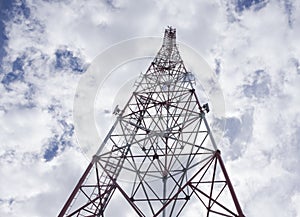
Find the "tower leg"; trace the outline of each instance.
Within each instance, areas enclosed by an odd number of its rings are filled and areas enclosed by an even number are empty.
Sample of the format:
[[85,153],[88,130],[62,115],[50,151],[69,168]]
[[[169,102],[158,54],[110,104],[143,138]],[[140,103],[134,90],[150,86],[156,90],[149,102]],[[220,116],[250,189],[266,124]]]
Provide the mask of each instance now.
[[83,183],[90,171],[93,166],[94,163],[93,160],[92,160],[85,171],[83,175],[78,182],[75,188],[68,199],[58,216],[59,217],[63,217],[65,215],[67,210],[70,206],[75,197]]
[[239,203],[233,187],[227,172],[224,164],[222,159],[220,155],[220,151],[218,150],[217,149],[216,155],[225,178],[229,189],[233,199],[235,205],[238,213],[239,217],[245,217],[243,213]]

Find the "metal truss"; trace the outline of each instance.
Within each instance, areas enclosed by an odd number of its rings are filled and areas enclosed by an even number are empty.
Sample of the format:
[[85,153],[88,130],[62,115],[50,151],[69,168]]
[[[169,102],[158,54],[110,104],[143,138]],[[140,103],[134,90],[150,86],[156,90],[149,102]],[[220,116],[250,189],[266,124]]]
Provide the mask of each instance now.
[[117,120],[86,170],[60,213],[58,217],[69,216],[104,216],[104,212],[116,190],[120,192],[138,216],[180,216],[188,204],[198,205],[196,216],[244,216],[216,145],[205,116],[209,109],[207,105],[201,105],[194,90],[195,81],[193,75],[187,71],[181,58],[176,45],[176,29],[168,28],[165,33],[162,47],[146,72],[142,74],[136,83],[136,88],[125,107],[117,113]]

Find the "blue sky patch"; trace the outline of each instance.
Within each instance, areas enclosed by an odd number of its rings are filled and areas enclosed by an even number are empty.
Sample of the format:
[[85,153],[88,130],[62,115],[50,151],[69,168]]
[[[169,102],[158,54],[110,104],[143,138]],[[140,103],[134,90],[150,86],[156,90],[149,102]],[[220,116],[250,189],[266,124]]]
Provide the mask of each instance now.
[[249,84],[243,85],[243,89],[245,96],[250,97],[262,98],[268,96],[270,93],[270,86],[271,80],[269,75],[263,70],[259,70],[255,71],[254,79],[251,84]]
[[45,151],[43,156],[46,161],[51,161],[56,155],[59,148],[59,141],[58,143],[57,138],[52,139],[49,143],[49,146],[48,147]]
[[[5,47],[7,43],[8,38],[7,37],[5,33],[5,21],[6,21],[10,19],[10,17],[7,12],[8,10],[9,12],[12,8],[13,1],[9,0],[1,0],[0,3],[0,62],[2,62],[3,57],[6,55]],[[0,65],[1,68],[1,63]]]
[[10,72],[5,75],[2,80],[1,83],[5,85],[9,85],[10,83],[20,80],[22,81],[24,78],[24,72],[22,71],[16,71],[14,72]]
[[56,60],[55,63],[55,68],[59,70],[67,69],[71,69],[73,71],[71,72],[77,73],[79,74],[84,72],[86,68],[83,63],[83,62],[80,58],[75,56],[72,51],[65,49],[57,49],[55,53]]
[[237,0],[236,5],[236,10],[239,12],[244,12],[242,11],[252,8],[250,7],[255,7],[256,10],[258,10],[265,6],[267,2],[264,0]]

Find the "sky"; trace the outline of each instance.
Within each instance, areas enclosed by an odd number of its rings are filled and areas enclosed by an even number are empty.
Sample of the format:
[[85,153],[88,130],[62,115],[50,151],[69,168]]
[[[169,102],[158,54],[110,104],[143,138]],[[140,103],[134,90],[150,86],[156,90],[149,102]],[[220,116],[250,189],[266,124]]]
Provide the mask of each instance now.
[[0,178],[0,216],[48,217],[57,215],[88,163],[76,139],[73,116],[73,102],[78,82],[96,56],[114,44],[128,39],[140,37],[162,37],[165,28],[170,25],[177,29],[177,39],[193,48],[204,58],[213,70],[223,92],[225,105],[226,121],[223,138],[219,146],[227,169],[246,217],[265,216],[300,217],[300,99],[298,95],[300,79],[300,3],[296,0],[197,0],[190,1],[152,0],[139,1],[89,0],[0,0]]

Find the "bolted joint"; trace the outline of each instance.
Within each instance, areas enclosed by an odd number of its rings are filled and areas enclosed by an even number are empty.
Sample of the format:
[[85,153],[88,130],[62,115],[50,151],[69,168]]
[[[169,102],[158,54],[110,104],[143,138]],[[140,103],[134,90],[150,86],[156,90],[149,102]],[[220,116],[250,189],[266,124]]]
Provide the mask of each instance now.
[[96,155],[94,155],[92,159],[93,162],[95,162],[99,161],[100,157]]
[[156,152],[153,156],[153,160],[160,158],[159,157]]
[[133,196],[131,198],[130,196],[130,201],[134,202],[135,200]]
[[205,112],[202,110],[201,109],[200,116],[202,118],[206,117],[205,116]]

